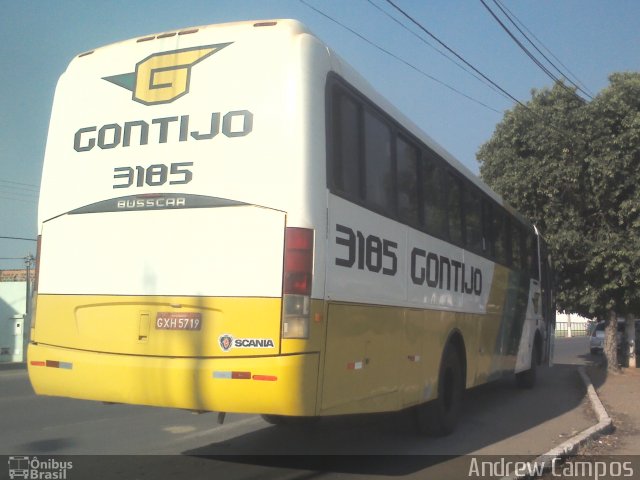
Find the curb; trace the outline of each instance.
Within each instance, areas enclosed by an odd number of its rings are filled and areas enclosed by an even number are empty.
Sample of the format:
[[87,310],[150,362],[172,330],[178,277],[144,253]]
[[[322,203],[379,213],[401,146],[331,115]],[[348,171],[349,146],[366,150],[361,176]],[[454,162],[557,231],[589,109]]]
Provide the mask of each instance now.
[[1,362],[0,365],[0,371],[11,370],[26,369],[26,363],[24,362]]
[[[569,456],[576,452],[579,446],[583,445],[587,441],[596,437],[602,434],[610,433],[613,429],[613,423],[601,402],[585,370],[584,366],[579,366],[578,372],[586,388],[591,405],[598,418],[598,423],[579,433],[556,447],[541,455],[528,464],[532,466],[526,470],[531,471],[546,471],[550,470],[554,462],[563,461]],[[525,475],[505,477],[503,480],[516,480],[530,478],[537,478],[534,476],[525,474]]]

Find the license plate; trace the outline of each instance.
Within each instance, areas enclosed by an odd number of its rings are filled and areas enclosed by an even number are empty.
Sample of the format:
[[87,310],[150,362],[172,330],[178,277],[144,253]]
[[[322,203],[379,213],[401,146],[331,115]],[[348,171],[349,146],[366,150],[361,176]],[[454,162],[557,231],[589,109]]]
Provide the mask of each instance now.
[[156,316],[155,328],[162,330],[200,330],[201,328],[202,320],[201,313],[197,312],[158,312]]

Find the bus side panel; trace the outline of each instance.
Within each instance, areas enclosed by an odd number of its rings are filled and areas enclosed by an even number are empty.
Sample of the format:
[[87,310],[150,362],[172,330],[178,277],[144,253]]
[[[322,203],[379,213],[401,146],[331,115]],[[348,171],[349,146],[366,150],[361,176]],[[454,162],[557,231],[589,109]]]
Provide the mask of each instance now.
[[[535,280],[530,280],[530,284],[527,301],[526,313],[519,344],[515,369],[516,373],[527,370],[531,367],[532,354],[534,345],[536,332],[542,330],[541,294],[539,281]],[[541,355],[545,352],[540,351]]]
[[395,308],[355,305],[329,304],[328,313],[328,322],[321,409],[323,413],[329,414],[392,410],[400,408],[400,390],[404,382],[406,373],[400,369],[400,358],[408,349],[403,327],[403,313],[401,308]]
[[485,383],[502,374],[508,367],[501,345],[502,339],[502,329],[504,328],[503,317],[509,271],[500,265],[496,265],[494,272],[490,295],[487,305],[487,313],[478,318],[478,348],[475,354],[475,359],[469,361],[475,362],[475,375],[474,386]]
[[[320,408],[320,414],[343,414],[363,412],[377,412],[397,410],[433,399],[437,396],[437,382],[441,358],[446,341],[451,332],[458,331],[464,338],[468,363],[467,386],[472,386],[475,372],[471,357],[477,349],[478,316],[444,311],[329,303],[328,327]],[[485,350],[493,350],[495,337],[492,338]]]
[[327,335],[320,405],[320,414],[346,414],[350,413],[390,411],[425,402],[437,396],[437,382],[441,357],[447,338],[451,332],[458,331],[462,336],[465,346],[467,376],[465,385],[470,388],[514,372],[518,344],[523,323],[521,291],[512,271],[497,265],[490,284],[486,315],[447,311],[339,303],[328,303]]

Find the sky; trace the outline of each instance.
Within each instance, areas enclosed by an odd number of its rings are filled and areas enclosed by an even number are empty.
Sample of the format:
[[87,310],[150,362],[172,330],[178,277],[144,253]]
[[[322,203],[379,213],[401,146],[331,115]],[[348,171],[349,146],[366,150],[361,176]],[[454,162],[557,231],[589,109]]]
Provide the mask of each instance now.
[[[434,47],[438,44],[384,0],[7,0],[0,0],[0,48],[1,80],[4,86],[0,91],[0,236],[37,238],[37,199],[52,102],[58,78],[75,55],[117,41],[194,26],[242,20],[297,18],[357,70],[383,95],[435,140],[477,175],[476,151],[489,139],[506,111],[513,108],[515,101],[496,92],[463,70]],[[640,63],[640,2],[633,0],[500,0],[503,4],[593,95],[608,86],[608,76],[613,72],[638,70]],[[551,87],[554,83],[513,42],[478,0],[393,0],[399,7],[513,97],[524,103],[530,99],[532,90]],[[0,269],[18,268],[24,263],[16,259],[35,252],[35,242],[0,239]],[[494,0],[485,0],[496,11]]]

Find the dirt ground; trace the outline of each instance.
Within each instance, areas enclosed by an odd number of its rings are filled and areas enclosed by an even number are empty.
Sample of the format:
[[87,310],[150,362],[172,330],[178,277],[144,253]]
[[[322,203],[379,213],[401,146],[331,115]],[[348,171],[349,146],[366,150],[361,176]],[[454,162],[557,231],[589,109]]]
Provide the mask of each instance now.
[[580,455],[640,455],[640,369],[622,369],[621,373],[614,374],[601,367],[587,367],[587,372],[606,410],[613,421],[614,430],[611,434],[602,436],[591,441],[580,450]]
[[[576,455],[570,457],[553,472],[547,472],[542,478],[546,480],[591,479],[596,477],[600,480],[624,477],[640,478],[640,369],[622,369],[620,373],[611,373],[603,366],[589,366],[586,370],[600,399],[613,422],[614,430],[609,434],[593,439],[581,446]],[[597,419],[593,413],[595,424]]]

